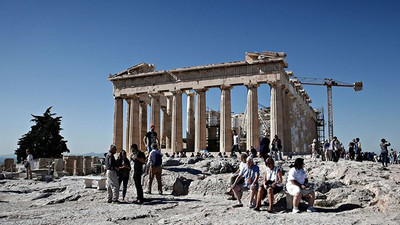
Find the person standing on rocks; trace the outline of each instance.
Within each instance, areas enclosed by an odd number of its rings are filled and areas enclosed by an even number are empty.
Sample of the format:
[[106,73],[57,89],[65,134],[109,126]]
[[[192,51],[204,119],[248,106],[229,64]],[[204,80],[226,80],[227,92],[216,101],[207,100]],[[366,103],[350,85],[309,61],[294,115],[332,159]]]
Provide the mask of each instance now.
[[390,142],[386,141],[385,139],[381,139],[380,147],[381,149],[381,159],[382,165],[383,167],[387,167],[388,157],[388,151],[387,147],[391,145]]
[[340,156],[339,145],[339,141],[338,141],[336,136],[334,136],[331,142],[329,147],[329,151],[331,151],[332,157],[334,162],[338,162]]
[[313,206],[315,198],[315,193],[313,189],[309,186],[306,172],[304,170],[304,159],[298,157],[295,161],[294,166],[289,170],[288,175],[286,187],[289,194],[293,196],[293,208],[292,212],[295,213],[301,212],[299,211],[298,206],[302,197],[307,197],[309,206],[307,210],[309,212],[314,212],[316,211]]
[[158,191],[161,196],[162,192],[162,183],[161,179],[162,169],[162,155],[156,143],[152,143],[152,150],[149,155],[149,159],[148,160],[147,165],[149,169],[149,180],[148,191],[146,191],[147,194],[151,194],[152,184],[154,177],[156,177],[158,185]]
[[[258,189],[259,170],[258,166],[254,164],[253,159],[250,155],[246,160],[247,165],[243,167],[243,168],[236,179],[233,185],[232,184],[232,189],[236,198],[238,202],[239,203],[233,206],[234,207],[242,207],[243,205],[241,201],[242,193],[242,191],[250,190],[251,191],[250,196],[249,207],[251,208],[255,207],[255,195]],[[240,185],[238,184],[240,180],[243,176],[244,178],[244,184]]]
[[323,148],[325,156],[325,161],[331,161],[332,159],[332,151],[330,149],[330,144],[328,140],[325,140],[325,142],[323,146]]
[[33,156],[30,151],[31,150],[27,149],[26,152],[27,157],[25,161],[24,165],[26,169],[27,178],[25,179],[32,179],[32,171],[34,168],[34,161]]
[[109,151],[106,156],[105,161],[106,171],[107,183],[108,203],[119,203],[118,199],[119,197],[119,187],[117,171],[119,170],[119,167],[117,161],[114,156],[115,152],[116,153],[117,149],[115,145],[111,145]]
[[233,130],[233,145],[231,149],[231,154],[233,155],[235,150],[240,154],[241,154],[240,147],[239,148],[240,136],[237,134],[236,130]]
[[126,152],[125,150],[122,150],[118,158],[117,162],[119,166],[118,177],[118,183],[120,187],[122,182],[123,185],[122,196],[123,201],[124,200],[125,200],[129,178],[131,168],[129,160],[127,157]]
[[311,155],[312,161],[316,161],[317,155],[317,146],[318,148],[317,144],[317,140],[315,139],[313,139],[313,143],[311,144],[310,145],[311,151]]
[[270,143],[270,139],[266,137],[268,135],[264,135],[266,136],[262,138],[260,142],[260,157],[262,157],[264,161],[269,157],[269,153],[270,151],[269,147]]
[[275,137],[272,142],[272,151],[273,151],[275,155],[275,159],[277,160],[281,160],[281,152],[282,148],[281,141],[278,137],[278,135],[275,135]]
[[136,203],[141,204],[143,203],[144,199],[143,194],[143,190],[141,181],[143,172],[143,166],[145,163],[145,155],[142,151],[138,150],[138,146],[136,144],[132,144],[131,146],[131,150],[132,154],[131,158],[134,162],[134,170],[133,177],[137,193],[137,198]]
[[280,168],[281,167],[275,166],[274,161],[272,158],[268,158],[265,162],[267,167],[265,172],[264,175],[264,181],[263,185],[259,188],[258,192],[256,205],[254,209],[254,210],[259,211],[260,209],[261,204],[261,200],[265,197],[265,192],[267,192],[269,204],[268,212],[273,212],[274,195],[282,191],[283,189],[282,176],[282,172]]
[[158,144],[157,132],[155,132],[155,125],[151,125],[150,127],[150,131],[146,133],[145,138],[144,136],[143,141],[147,147],[147,150],[149,154],[152,150],[152,144]]

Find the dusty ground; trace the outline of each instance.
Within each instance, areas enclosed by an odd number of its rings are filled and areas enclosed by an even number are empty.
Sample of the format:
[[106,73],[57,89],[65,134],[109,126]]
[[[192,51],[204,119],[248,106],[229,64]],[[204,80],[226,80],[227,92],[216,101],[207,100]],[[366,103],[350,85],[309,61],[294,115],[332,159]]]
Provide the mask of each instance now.
[[[127,194],[128,200],[122,204],[110,204],[106,202],[106,192],[94,188],[88,189],[84,188],[82,177],[65,177],[49,182],[19,179],[7,180],[0,180],[0,224],[4,225],[9,224],[248,224],[252,223],[257,224],[363,224],[400,224],[400,187],[400,165],[391,165],[388,170],[382,170],[379,164],[370,162],[361,163],[348,161],[341,161],[336,164],[332,162],[312,162],[306,159],[306,165],[310,179],[317,191],[316,213],[305,213],[306,204],[300,204],[301,213],[295,215],[286,210],[286,202],[283,194],[276,196],[276,213],[268,213],[264,205],[261,212],[256,212],[248,208],[247,204],[242,208],[232,208],[236,201],[229,201],[223,193],[228,184],[231,173],[214,173],[219,164],[232,166],[230,170],[234,170],[237,163],[232,160],[223,160],[219,159],[205,160],[192,164],[188,164],[186,159],[172,166],[166,166],[163,174],[164,194],[145,195],[147,202],[142,205],[132,204],[136,196],[134,185],[130,187]],[[179,196],[171,195],[174,180],[180,176],[193,180],[189,185],[189,195]],[[283,170],[288,172],[290,161],[282,164]],[[247,203],[247,194],[242,201]],[[262,169],[265,164],[258,162]]]

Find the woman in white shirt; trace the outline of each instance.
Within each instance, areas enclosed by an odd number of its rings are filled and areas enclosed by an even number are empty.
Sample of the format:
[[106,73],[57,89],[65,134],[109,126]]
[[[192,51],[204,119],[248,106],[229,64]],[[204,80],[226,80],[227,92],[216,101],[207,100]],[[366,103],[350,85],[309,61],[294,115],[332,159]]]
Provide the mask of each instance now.
[[309,212],[313,212],[317,211],[313,207],[315,197],[315,193],[313,189],[309,186],[306,172],[304,170],[304,159],[300,158],[297,158],[293,167],[289,170],[286,187],[287,190],[290,195],[294,196],[293,201],[293,208],[292,213],[296,213],[300,212],[298,206],[302,197],[307,197],[308,199],[309,206],[307,210]]
[[265,196],[265,191],[267,192],[268,196],[269,205],[268,212],[273,212],[274,194],[276,194],[282,191],[283,189],[282,176],[282,172],[280,168],[281,167],[275,166],[274,161],[272,158],[267,158],[265,161],[267,167],[265,172],[264,175],[264,181],[263,185],[259,188],[257,199],[257,202],[255,207],[254,210],[259,211],[260,209],[261,201]]

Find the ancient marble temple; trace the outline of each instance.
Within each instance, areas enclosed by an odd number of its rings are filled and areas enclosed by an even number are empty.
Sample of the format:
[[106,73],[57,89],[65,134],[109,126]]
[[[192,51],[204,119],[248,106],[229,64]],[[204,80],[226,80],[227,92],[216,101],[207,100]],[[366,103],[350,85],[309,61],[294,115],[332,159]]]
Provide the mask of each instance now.
[[182,95],[187,95],[186,150],[196,152],[207,148],[206,135],[206,93],[208,89],[217,87],[221,90],[220,99],[220,152],[230,151],[232,144],[231,105],[231,90],[236,86],[243,85],[247,87],[246,130],[246,146],[248,150],[252,146],[258,148],[261,135],[259,130],[258,103],[259,96],[257,90],[260,84],[268,84],[270,88],[270,105],[271,109],[270,122],[270,140],[277,134],[281,140],[284,152],[309,152],[308,146],[317,135],[316,120],[316,111],[310,106],[311,100],[301,84],[295,79],[291,79],[293,73],[284,69],[288,67],[285,53],[265,51],[261,53],[246,53],[244,61],[231,62],[166,70],[155,71],[155,65],[142,63],[108,77],[113,84],[113,93],[115,100],[114,111],[113,142],[119,151],[123,148],[124,136],[124,119],[123,105],[126,104],[125,125],[125,150],[133,143],[137,143],[141,149],[146,149],[142,140],[147,131],[148,121],[147,114],[148,104],[151,108],[149,122],[155,125],[159,138],[165,145],[166,150],[172,152],[178,152],[183,150],[182,119]]

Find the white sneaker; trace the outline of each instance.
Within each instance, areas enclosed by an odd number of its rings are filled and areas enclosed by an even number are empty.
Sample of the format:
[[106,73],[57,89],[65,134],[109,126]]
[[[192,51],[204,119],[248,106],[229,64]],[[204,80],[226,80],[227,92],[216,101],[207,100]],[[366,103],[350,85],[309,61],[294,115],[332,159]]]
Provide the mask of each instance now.
[[297,208],[293,208],[292,211],[292,213],[299,213],[301,211]]
[[307,208],[307,212],[316,212],[315,208],[311,206]]

